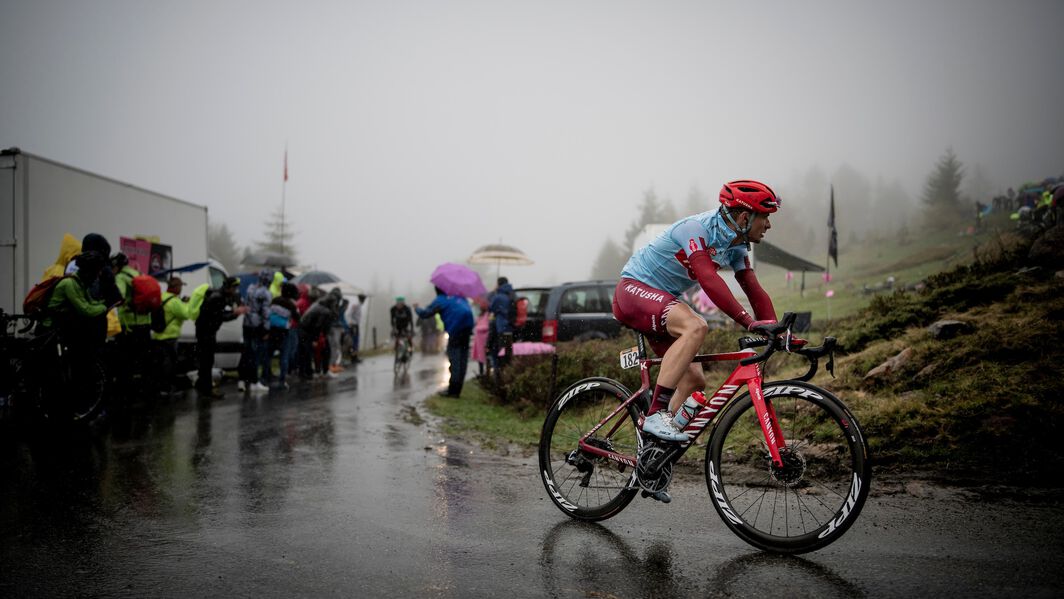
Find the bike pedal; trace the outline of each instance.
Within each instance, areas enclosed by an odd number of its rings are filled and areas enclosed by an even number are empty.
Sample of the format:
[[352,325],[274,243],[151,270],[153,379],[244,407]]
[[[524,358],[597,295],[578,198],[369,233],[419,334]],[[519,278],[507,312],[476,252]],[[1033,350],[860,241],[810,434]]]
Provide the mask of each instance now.
[[666,504],[671,502],[671,495],[665,491],[651,492],[643,489],[642,493],[642,497],[646,498],[649,497],[658,501]]

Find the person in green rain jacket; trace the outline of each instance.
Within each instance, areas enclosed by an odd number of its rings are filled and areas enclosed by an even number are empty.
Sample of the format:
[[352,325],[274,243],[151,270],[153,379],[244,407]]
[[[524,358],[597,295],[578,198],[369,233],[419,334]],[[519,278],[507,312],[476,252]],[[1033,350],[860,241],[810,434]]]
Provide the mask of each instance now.
[[48,303],[45,316],[41,322],[42,330],[58,329],[65,342],[78,349],[83,349],[92,346],[94,320],[107,312],[109,308],[104,302],[91,297],[89,287],[99,274],[107,258],[95,252],[86,252],[75,258],[78,269],[74,275],[63,278],[53,289]]
[[124,301],[117,311],[123,332],[127,334],[132,333],[137,337],[149,338],[151,319],[151,314],[138,314],[132,310],[132,280],[141,274],[129,264],[128,257],[119,252],[112,259],[112,267],[115,272],[115,282]]
[[167,290],[161,295],[162,309],[165,316],[166,328],[161,332],[153,332],[152,336],[154,340],[176,343],[180,335],[183,323],[193,317],[189,303],[180,297],[184,282],[179,277],[171,277],[168,282]]

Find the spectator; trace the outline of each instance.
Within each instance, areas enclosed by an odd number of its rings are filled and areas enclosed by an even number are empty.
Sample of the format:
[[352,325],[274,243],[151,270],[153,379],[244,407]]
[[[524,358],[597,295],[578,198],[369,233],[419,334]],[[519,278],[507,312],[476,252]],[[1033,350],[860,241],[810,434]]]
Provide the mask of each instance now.
[[189,303],[180,296],[184,283],[179,277],[171,277],[168,281],[167,289],[162,295],[162,301],[159,309],[163,316],[165,327],[162,331],[152,333],[153,341],[163,348],[168,362],[165,374],[170,378],[177,363],[178,356],[177,351],[178,341],[183,323],[190,318]]
[[447,295],[437,287],[435,300],[425,309],[416,308],[419,317],[430,317],[438,313],[442,316],[448,337],[447,354],[450,365],[450,380],[447,390],[439,394],[446,397],[459,397],[463,386],[468,363],[470,338],[474,324],[472,312],[468,302],[464,298]]
[[[497,287],[490,299],[489,309],[493,325],[489,330],[488,349],[488,365],[497,368],[498,366],[507,364],[512,354],[513,332],[512,314],[514,307],[513,289],[506,277],[499,277],[497,281]],[[506,356],[500,361],[498,354],[500,350],[504,350]]]
[[195,322],[198,371],[196,388],[200,396],[212,398],[220,398],[225,395],[213,388],[213,369],[216,346],[216,334],[223,323],[232,320],[247,312],[247,306],[238,306],[240,281],[233,276],[225,280],[221,288],[207,291]]
[[362,307],[367,296],[361,293],[357,295],[357,301],[351,303],[347,316],[347,322],[351,330],[352,344],[351,355],[352,353],[352,363],[356,364],[362,361],[358,354],[361,340],[360,335],[361,331],[360,326],[362,319]]
[[[280,388],[288,389],[287,380],[292,352],[290,346],[290,340],[296,332],[300,319],[300,315],[295,303],[299,293],[297,288],[289,283],[283,283],[278,287],[279,295],[272,299],[269,311],[269,347],[266,359],[271,360],[275,351],[279,356],[279,367],[278,384]],[[266,368],[267,381],[272,373]]]
[[122,302],[118,308],[118,318],[122,332],[115,338],[121,366],[115,373],[119,381],[119,388],[130,392],[134,374],[145,374],[147,365],[146,360],[150,354],[151,334],[151,312],[143,313],[133,310],[134,290],[133,280],[141,274],[129,264],[128,256],[118,252],[111,261],[115,272],[114,281]]
[[425,355],[436,353],[437,349],[437,332],[435,315],[430,317],[418,319],[418,327],[421,337],[421,350]]
[[[331,327],[334,320],[338,317],[336,296],[328,293],[310,307],[300,320],[299,335],[300,348],[299,353],[299,363],[300,379],[305,380],[313,379],[313,343],[326,331]],[[335,377],[335,373],[325,372],[326,376]]]
[[40,331],[57,329],[63,341],[72,352],[90,352],[96,349],[96,319],[107,312],[108,308],[102,301],[92,298],[89,289],[106,263],[107,257],[93,251],[81,253],[76,259],[78,264],[76,273],[59,281],[52,290],[45,315],[41,322]]
[[481,298],[478,305],[479,314],[474,327],[472,354],[472,359],[478,362],[478,375],[483,375],[485,372],[485,365],[487,357],[487,341],[491,324],[487,307],[487,302]]
[[342,341],[343,335],[346,328],[345,314],[349,303],[343,296],[338,286],[330,290],[329,294],[333,296],[336,304],[336,316],[328,330],[329,358],[328,372],[335,374],[343,371],[342,358],[343,358]]
[[273,272],[264,269],[258,273],[258,280],[248,287],[246,297],[247,312],[243,322],[244,347],[239,366],[241,380],[238,384],[239,391],[268,391],[267,382],[269,378],[270,365],[268,353],[269,343],[269,315],[272,298],[268,288],[273,279]]

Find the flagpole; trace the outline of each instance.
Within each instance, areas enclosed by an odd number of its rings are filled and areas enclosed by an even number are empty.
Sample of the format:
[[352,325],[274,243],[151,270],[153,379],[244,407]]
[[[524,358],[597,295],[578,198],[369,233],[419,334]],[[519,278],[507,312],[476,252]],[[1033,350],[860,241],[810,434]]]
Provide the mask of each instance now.
[[286,189],[288,177],[287,160],[287,143],[286,141],[284,157],[284,171],[282,189],[281,222],[280,248],[282,257],[285,255],[285,219]]
[[827,319],[829,323],[831,319],[830,308],[830,294],[831,288],[830,265],[833,251],[837,254],[837,237],[835,221],[835,215],[834,194],[833,183],[830,187],[829,228],[829,239],[828,250],[825,264],[826,268],[825,273],[825,279],[826,287],[825,296]]

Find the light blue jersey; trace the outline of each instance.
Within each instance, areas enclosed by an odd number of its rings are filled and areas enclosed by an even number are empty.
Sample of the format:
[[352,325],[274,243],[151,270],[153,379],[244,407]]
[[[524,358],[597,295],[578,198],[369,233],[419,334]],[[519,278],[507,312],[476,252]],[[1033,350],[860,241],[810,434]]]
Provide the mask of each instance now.
[[705,250],[713,261],[721,267],[728,267],[737,272],[750,268],[746,244],[730,245],[738,234],[729,228],[719,210],[702,213],[685,218],[673,224],[647,245],[637,250],[624,266],[621,276],[637,280],[678,297],[695,283],[696,277],[690,268],[689,256],[696,251]]

